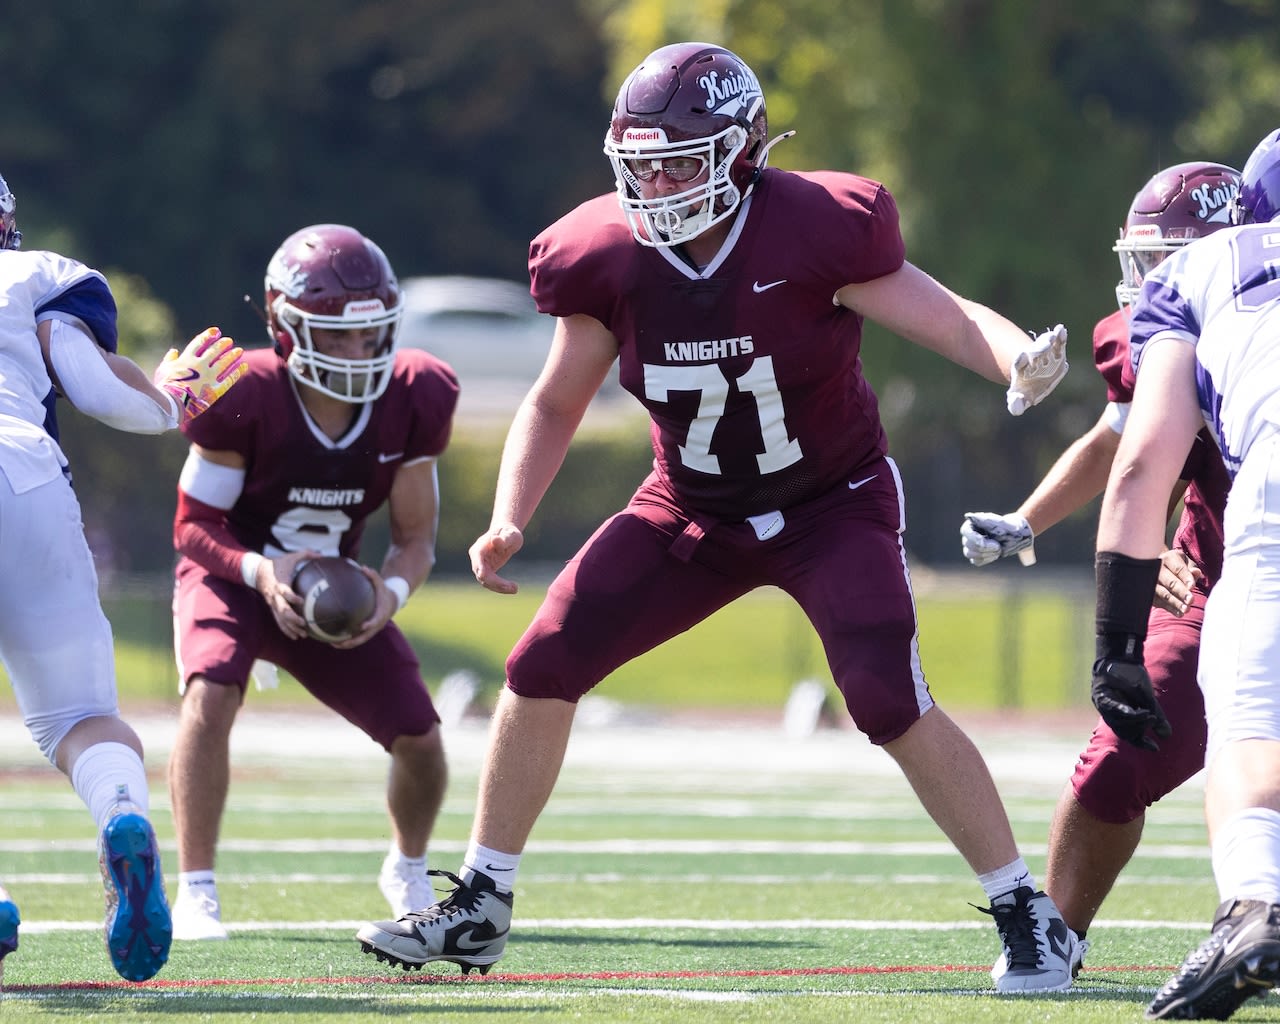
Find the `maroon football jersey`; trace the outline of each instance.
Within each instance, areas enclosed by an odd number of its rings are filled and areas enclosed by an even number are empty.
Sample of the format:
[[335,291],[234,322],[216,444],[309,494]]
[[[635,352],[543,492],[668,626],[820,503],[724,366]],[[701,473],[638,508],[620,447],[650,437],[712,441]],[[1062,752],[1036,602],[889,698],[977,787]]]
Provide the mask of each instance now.
[[247,471],[241,496],[227,513],[227,523],[237,540],[252,550],[270,555],[307,548],[356,557],[367,517],[387,500],[397,469],[406,462],[442,453],[447,445],[458,395],[458,382],[450,366],[422,350],[399,350],[389,387],[377,401],[358,406],[352,426],[344,436],[333,441],[312,424],[295,392],[295,384],[280,358],[271,348],[246,351],[247,374],[221,400],[182,429],[188,439],[206,449],[238,452],[245,458]]
[[[1208,590],[1221,574],[1224,544],[1222,518],[1230,483],[1219,449],[1207,430],[1202,429],[1197,436],[1179,477],[1189,482],[1184,495],[1184,508],[1174,535],[1174,546],[1184,551],[1206,574],[1204,588]],[[1129,349],[1129,318],[1127,312],[1118,310],[1096,324],[1093,337],[1095,363],[1108,384],[1108,401],[1125,404],[1132,403],[1135,380]]]
[[905,256],[896,204],[881,184],[850,174],[830,172],[797,173],[766,169],[718,258],[700,274],[671,251],[637,244],[612,193],[582,204],[539,235],[530,246],[532,292],[540,310],[556,316],[588,314],[607,326],[619,343],[619,380],[649,411],[656,472],[687,507],[709,515],[736,520],[806,501],[847,480],[857,467],[884,454],[886,445],[875,396],[860,371],[862,317],[832,301],[838,288],[884,276],[900,268]]

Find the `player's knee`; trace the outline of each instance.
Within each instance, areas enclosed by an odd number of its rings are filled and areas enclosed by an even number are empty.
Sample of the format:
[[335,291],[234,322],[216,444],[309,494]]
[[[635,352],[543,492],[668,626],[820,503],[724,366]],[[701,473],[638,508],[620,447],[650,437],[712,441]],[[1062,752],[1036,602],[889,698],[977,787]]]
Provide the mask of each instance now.
[[1186,781],[1204,765],[1203,725],[1198,731],[1191,726],[1179,730],[1176,726],[1174,736],[1163,742],[1159,753],[1142,750],[1118,739],[1110,730],[1100,723],[1085,752],[1081,755],[1071,780],[1072,789],[1080,805],[1095,818],[1108,824],[1127,824],[1145,813],[1146,809]]
[[1115,747],[1102,751],[1090,763],[1080,762],[1072,779],[1072,787],[1078,803],[1093,817],[1105,823],[1119,825],[1134,821],[1171,788],[1154,762],[1159,757],[1122,743]]
[[506,663],[507,684],[509,689],[522,697],[537,698],[553,698],[576,704],[598,681],[596,677],[585,678],[581,662],[577,662],[556,635],[546,635],[539,638],[527,638],[514,649]]
[[44,715],[33,715],[24,719],[25,723],[32,737],[43,755],[53,766],[58,767],[58,762],[56,757],[58,748],[64,739],[79,722],[94,716],[77,710]]
[[401,734],[394,739],[390,746],[390,752],[393,758],[403,766],[417,775],[443,778],[447,770],[446,759],[439,724],[431,726],[426,732],[415,734]]
[[182,701],[180,716],[183,723],[205,730],[216,730],[229,732],[240,707],[242,696],[237,687],[213,682],[203,676],[196,675],[188,682]]

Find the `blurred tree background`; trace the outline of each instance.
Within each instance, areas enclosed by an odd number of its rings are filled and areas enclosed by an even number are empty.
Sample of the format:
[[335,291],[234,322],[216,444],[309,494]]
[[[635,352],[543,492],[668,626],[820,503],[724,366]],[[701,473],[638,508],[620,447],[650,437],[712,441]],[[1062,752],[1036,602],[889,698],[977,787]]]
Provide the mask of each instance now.
[[[900,203],[909,259],[960,293],[994,306],[1031,330],[1066,322],[1073,370],[1051,401],[1016,420],[1005,413],[1002,390],[869,326],[863,353],[907,487],[911,551],[926,564],[960,564],[957,526],[965,509],[1012,509],[1067,443],[1095,421],[1106,398],[1089,356],[1092,324],[1112,310],[1119,263],[1110,249],[1134,192],[1161,166],[1202,157],[1240,166],[1257,140],[1280,122],[1280,11],[1272,0],[1153,0],[1141,6],[1082,0],[706,0],[696,5],[668,0],[490,0],[485,5],[448,0],[138,0],[130,5],[61,0],[0,24],[6,118],[0,169],[17,195],[26,247],[57,249],[107,271],[122,305],[123,349],[148,365],[168,346],[215,322],[244,343],[265,343],[261,320],[243,297],[260,303],[264,265],[280,240],[304,223],[350,222],[379,241],[402,277],[448,273],[524,279],[528,238],[573,205],[612,186],[600,145],[619,81],[653,47],[684,37],[720,42],[739,52],[763,80],[772,132],[798,130],[770,153],[776,167],[849,169],[884,181]],[[167,569],[174,485],[186,449],[180,438],[129,438],[66,412],[63,433],[95,541],[127,570]],[[580,515],[583,528],[556,531],[530,553],[556,560],[629,492],[647,460],[633,423],[630,445],[583,449],[585,468],[557,483],[557,524]],[[464,568],[466,545],[486,523],[499,438],[460,433],[443,467],[442,570]],[[1092,505],[1037,543],[1042,561],[1088,565],[1096,513]],[[600,483],[591,458],[625,464],[617,489],[576,490],[578,480]]]

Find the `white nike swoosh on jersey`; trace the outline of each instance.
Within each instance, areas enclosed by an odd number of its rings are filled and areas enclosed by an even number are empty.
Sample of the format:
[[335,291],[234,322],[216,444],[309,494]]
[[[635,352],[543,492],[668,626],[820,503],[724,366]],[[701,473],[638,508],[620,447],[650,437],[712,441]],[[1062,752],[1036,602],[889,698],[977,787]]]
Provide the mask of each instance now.
[[379,462],[385,464],[403,458],[405,452],[392,453],[379,453],[377,457]]
[[866,483],[876,479],[876,475],[873,475],[856,482],[849,482],[847,487],[851,490],[857,489]]
[[753,291],[756,293],[761,293],[782,284],[786,283],[786,279],[782,279],[761,285],[759,281],[753,282]]

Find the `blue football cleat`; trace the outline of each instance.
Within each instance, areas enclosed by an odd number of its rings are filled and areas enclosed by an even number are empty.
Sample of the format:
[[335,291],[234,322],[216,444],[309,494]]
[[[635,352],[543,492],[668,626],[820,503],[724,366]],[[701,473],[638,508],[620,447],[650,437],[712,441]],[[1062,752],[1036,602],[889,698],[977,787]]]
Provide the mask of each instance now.
[[4,957],[16,950],[18,946],[18,929],[20,922],[18,908],[4,889],[0,888],[0,978],[2,978]]
[[143,981],[153,977],[167,961],[172,938],[172,921],[164,890],[160,858],[153,828],[144,816],[122,809],[109,820],[102,833],[100,862],[106,896],[105,937],[114,968],[126,980]]

